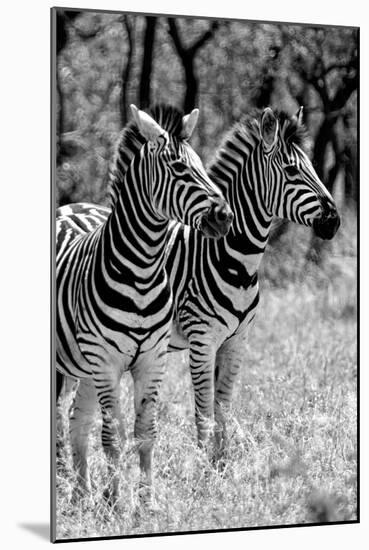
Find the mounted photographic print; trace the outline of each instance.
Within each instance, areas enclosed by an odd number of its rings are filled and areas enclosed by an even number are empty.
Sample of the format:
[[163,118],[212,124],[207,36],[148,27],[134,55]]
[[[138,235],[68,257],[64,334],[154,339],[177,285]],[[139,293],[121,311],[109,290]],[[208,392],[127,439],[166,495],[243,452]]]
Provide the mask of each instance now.
[[350,523],[359,521],[357,445],[357,217],[359,194],[358,167],[358,28],[225,19],[53,8],[51,12],[52,38],[52,246],[52,541],[62,541],[325,524]]

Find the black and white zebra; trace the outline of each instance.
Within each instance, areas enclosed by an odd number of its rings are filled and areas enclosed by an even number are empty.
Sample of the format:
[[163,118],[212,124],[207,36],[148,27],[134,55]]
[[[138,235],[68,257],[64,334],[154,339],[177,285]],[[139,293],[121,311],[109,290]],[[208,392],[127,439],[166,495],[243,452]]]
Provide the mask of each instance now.
[[259,298],[258,278],[257,271],[265,250],[274,217],[284,218],[313,228],[316,234],[323,239],[332,239],[339,227],[340,221],[333,199],[320,180],[303,148],[306,132],[302,119],[302,107],[293,118],[282,112],[278,115],[268,108],[261,115],[244,117],[229,133],[208,171],[209,175],[222,191],[235,215],[232,227],[227,236],[216,241],[204,239],[197,231],[176,223],[171,224],[168,239],[166,266],[172,287],[175,309],[169,352],[189,348],[191,373],[195,395],[195,409],[199,444],[205,445],[215,423],[215,456],[220,457],[226,445],[226,416],[230,406],[234,383],[245,359],[245,345],[250,324],[254,318]]
[[170,229],[166,263],[174,298],[175,310],[169,352],[189,348],[190,367],[195,396],[195,409],[198,439],[201,446],[209,440],[209,436],[215,424],[215,457],[221,457],[226,446],[226,418],[231,404],[232,392],[236,378],[245,361],[245,347],[251,322],[254,318],[259,300],[258,269],[265,250],[274,217],[283,218],[313,228],[316,235],[323,239],[332,239],[341,222],[333,199],[318,177],[304,149],[306,130],[302,120],[302,107],[293,118],[282,112],[278,116],[269,107],[258,116],[245,116],[232,128],[207,173],[222,191],[235,215],[229,234],[218,241],[207,241],[190,229],[174,223]]
[[132,106],[134,121],[121,133],[111,173],[111,209],[104,209],[91,205],[78,204],[59,208],[57,212],[56,252],[57,256],[56,323],[57,332],[56,367],[63,374],[84,381],[79,386],[76,398],[80,405],[74,407],[70,428],[74,465],[77,470],[83,491],[91,491],[87,462],[87,437],[97,401],[100,406],[103,420],[102,443],[111,467],[111,496],[115,501],[119,494],[117,469],[121,441],[125,436],[119,405],[119,384],[123,371],[130,370],[134,381],[135,421],[135,436],[139,442],[140,465],[144,485],[151,485],[153,444],[156,434],[155,412],[159,388],[162,381],[173,310],[172,300],[164,263],[169,220],[185,223],[206,237],[219,238],[228,232],[233,216],[221,193],[209,179],[199,158],[188,143],[197,120],[198,110],[186,116],[171,107],[157,107],[152,117]]

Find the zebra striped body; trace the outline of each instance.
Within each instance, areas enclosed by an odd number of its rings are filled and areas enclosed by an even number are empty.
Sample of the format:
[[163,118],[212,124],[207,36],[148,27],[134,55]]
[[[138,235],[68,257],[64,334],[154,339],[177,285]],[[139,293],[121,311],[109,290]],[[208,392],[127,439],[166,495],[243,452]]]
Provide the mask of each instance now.
[[73,205],[60,208],[57,213],[57,368],[62,374],[86,381],[78,388],[77,399],[83,400],[83,407],[75,406],[70,428],[74,462],[81,479],[83,489],[90,490],[87,463],[87,442],[84,436],[92,421],[92,414],[98,400],[103,418],[102,443],[112,466],[112,498],[118,497],[118,478],[114,469],[118,462],[120,442],[125,435],[119,407],[119,385],[122,373],[129,369],[133,377],[135,389],[135,435],[140,442],[140,465],[147,485],[151,483],[151,459],[153,442],[156,436],[155,417],[156,401],[163,374],[172,316],[172,299],[164,264],[169,219],[187,223],[209,237],[218,237],[228,231],[232,215],[221,194],[207,176],[199,159],[186,141],[194,127],[193,114],[185,118],[172,108],[156,109],[155,120],[144,113],[134,111],[136,126],[130,125],[122,134],[115,159],[111,183],[112,209],[99,209],[89,205]]
[[267,244],[272,222],[275,216],[313,227],[321,238],[332,238],[338,228],[339,220],[332,198],[317,176],[310,161],[301,148],[304,134],[300,111],[295,117],[289,118],[283,113],[277,118],[270,109],[266,109],[260,121],[248,116],[235,126],[225,141],[208,171],[209,176],[219,186],[235,214],[234,222],[228,235],[218,241],[207,241],[190,229],[176,224],[170,224],[166,265],[172,287],[175,306],[174,320],[169,351],[189,348],[191,373],[195,395],[195,407],[199,444],[207,442],[215,422],[215,456],[220,457],[226,445],[226,416],[230,406],[234,383],[245,359],[245,346],[250,325],[255,316],[259,295],[257,271]]
[[319,180],[308,158],[301,148],[303,131],[300,112],[292,119],[282,114],[277,118],[271,110],[266,109],[260,120],[247,116],[233,128],[207,172],[222,191],[235,215],[232,227],[227,236],[216,241],[205,240],[198,232],[175,223],[171,224],[168,236],[166,266],[172,288],[175,310],[169,352],[189,348],[191,372],[195,394],[196,419],[200,444],[206,443],[215,424],[216,456],[220,456],[226,444],[226,415],[231,403],[232,391],[237,375],[244,362],[247,333],[255,314],[259,298],[257,271],[267,244],[273,217],[278,216],[314,228],[316,233],[323,238],[332,238],[338,228],[339,220],[332,198]]

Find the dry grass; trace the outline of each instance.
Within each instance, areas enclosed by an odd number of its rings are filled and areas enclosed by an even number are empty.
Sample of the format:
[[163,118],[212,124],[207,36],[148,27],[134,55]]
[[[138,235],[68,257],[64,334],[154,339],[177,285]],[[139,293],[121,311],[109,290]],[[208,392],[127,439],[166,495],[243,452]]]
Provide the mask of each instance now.
[[[92,451],[90,461],[94,484],[94,504],[71,505],[69,498],[74,481],[68,444],[62,447],[57,480],[57,538],[68,538],[216,529],[353,520],[357,519],[356,408],[356,261],[355,216],[348,214],[336,239],[327,246],[324,270],[313,266],[306,269],[303,259],[309,237],[307,230],[293,226],[277,250],[268,251],[261,277],[261,302],[249,342],[244,368],[235,390],[233,408],[229,418],[230,442],[226,467],[222,473],[211,467],[206,457],[196,446],[192,392],[185,354],[171,354],[168,363],[168,373],[162,388],[159,415],[159,437],[155,449],[155,495],[158,510],[153,514],[133,512],[137,503],[138,459],[130,440],[121,461],[122,512],[118,515],[105,507],[102,494],[107,483],[105,462],[99,439],[100,419],[91,438]],[[122,383],[122,403],[128,430],[133,430],[132,384],[128,374]]]

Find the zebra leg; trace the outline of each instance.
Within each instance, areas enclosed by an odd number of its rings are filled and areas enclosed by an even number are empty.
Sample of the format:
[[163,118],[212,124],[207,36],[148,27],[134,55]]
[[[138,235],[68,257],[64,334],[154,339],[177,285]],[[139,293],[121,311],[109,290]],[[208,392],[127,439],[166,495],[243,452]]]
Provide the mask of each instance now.
[[196,343],[190,340],[190,367],[195,399],[195,415],[199,446],[205,448],[209,443],[213,432],[214,422],[214,374],[215,352],[215,345],[201,343],[199,347]]
[[152,462],[153,448],[157,433],[156,423],[157,409],[157,400],[160,387],[164,375],[165,367],[165,359],[166,351],[164,351],[155,358],[147,357],[139,359],[131,371],[134,383],[134,396],[135,412],[136,416],[135,421],[134,434],[138,444],[141,475],[140,486],[140,492],[144,502],[151,502],[152,472]]
[[88,466],[88,445],[89,435],[93,424],[95,412],[97,408],[97,398],[94,384],[91,379],[80,379],[78,386],[69,414],[69,430],[74,470],[77,474],[77,486],[73,492],[73,500],[91,494],[91,489],[90,476]]
[[119,460],[122,447],[125,440],[125,435],[120,407],[120,383],[121,373],[111,369],[111,371],[97,374],[94,373],[94,381],[98,399],[100,405],[102,416],[102,443],[105,454],[107,458],[109,481],[109,486],[104,494],[109,504],[115,505],[119,497]]
[[57,406],[56,421],[56,431],[57,435],[56,446],[56,452],[57,460],[63,461],[63,454],[62,450],[67,440],[67,432],[69,432],[69,422],[70,412],[72,408],[72,404],[68,408],[68,425],[63,411],[68,401],[73,403],[74,400],[72,395],[78,386],[78,380],[65,376],[57,371],[60,376],[59,382],[62,382],[59,395],[57,395],[56,408]]
[[215,442],[214,457],[215,461],[221,460],[228,447],[227,428],[227,419],[230,410],[234,385],[241,367],[244,360],[244,341],[245,335],[236,335],[223,344],[218,351],[216,357],[215,380],[215,398],[214,402],[215,420],[216,425],[215,430]]

